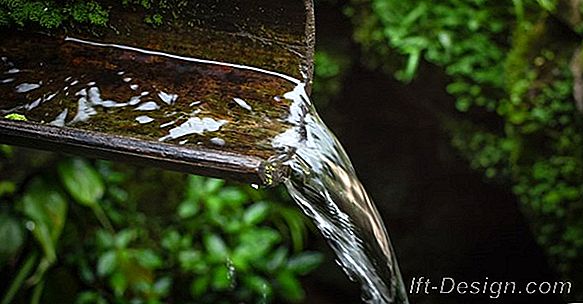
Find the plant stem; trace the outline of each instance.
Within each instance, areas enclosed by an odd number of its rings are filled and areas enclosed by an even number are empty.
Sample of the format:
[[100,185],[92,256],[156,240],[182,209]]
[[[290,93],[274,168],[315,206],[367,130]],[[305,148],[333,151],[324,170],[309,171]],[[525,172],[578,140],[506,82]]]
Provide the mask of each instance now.
[[35,286],[31,300],[31,304],[39,304],[41,299],[44,288],[45,282],[44,278],[41,282],[40,282]]
[[11,303],[13,298],[20,289],[23,283],[33,268],[37,258],[37,254],[31,254],[23,264],[8,289],[3,299],[2,300],[1,304],[7,304]]

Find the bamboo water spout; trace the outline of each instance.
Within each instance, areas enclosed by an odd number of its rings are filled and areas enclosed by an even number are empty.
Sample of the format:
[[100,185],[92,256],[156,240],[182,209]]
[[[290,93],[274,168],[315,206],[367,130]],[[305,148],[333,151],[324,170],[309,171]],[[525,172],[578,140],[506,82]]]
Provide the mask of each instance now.
[[[286,173],[284,169],[264,164],[278,153],[271,143],[273,138],[290,127],[286,120],[292,102],[282,96],[300,82],[310,83],[314,42],[313,9],[311,1],[245,1],[234,1],[201,1],[193,8],[178,8],[163,26],[155,28],[144,23],[139,14],[120,8],[112,8],[109,28],[94,35],[78,32],[43,34],[19,31],[3,32],[0,46],[0,142],[42,149],[69,152],[93,157],[131,162],[259,184],[277,184]],[[3,118],[10,114],[19,114],[26,117],[28,121],[16,121]]]

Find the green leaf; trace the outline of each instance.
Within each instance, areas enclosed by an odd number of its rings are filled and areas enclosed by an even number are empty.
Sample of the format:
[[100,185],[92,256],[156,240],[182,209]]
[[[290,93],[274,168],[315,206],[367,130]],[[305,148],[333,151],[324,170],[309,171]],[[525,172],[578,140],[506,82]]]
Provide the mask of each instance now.
[[194,280],[191,286],[191,293],[195,299],[200,297],[206,293],[210,282],[210,280],[209,276],[203,276]]
[[291,258],[290,258],[287,264],[287,269],[293,272],[298,274],[303,275],[307,274],[316,268],[322,263],[323,259],[323,255],[318,252],[303,252]]
[[232,278],[228,268],[226,265],[219,265],[218,267],[214,269],[212,276],[212,287],[217,290],[224,290],[230,287]]
[[270,209],[268,204],[264,202],[259,202],[250,206],[245,212],[243,219],[244,222],[249,225],[253,225],[257,224],[261,222],[266,218],[268,214]]
[[99,199],[101,199],[105,191],[105,187],[102,178],[94,168],[85,160],[78,158],[71,158],[60,163],[58,167],[58,171],[62,182],[69,193],[77,202],[88,207],[92,207],[97,204]]
[[193,249],[190,249],[179,252],[178,257],[178,262],[179,260],[181,270],[186,271],[191,271],[199,273],[206,271],[208,267],[205,261],[201,252]]
[[107,304],[107,302],[98,292],[90,291],[85,291],[81,293],[77,296],[75,303],[76,304]]
[[170,277],[164,277],[156,281],[153,287],[154,292],[159,296],[166,296],[170,292],[172,285],[172,278]]
[[229,254],[228,249],[225,243],[219,235],[213,234],[208,234],[204,236],[204,244],[207,251],[210,256],[215,260],[225,260]]
[[163,265],[163,261],[162,260],[153,250],[149,249],[144,249],[139,251],[138,251],[136,256],[137,260],[140,265],[149,269],[155,269],[159,268]]
[[179,205],[178,209],[178,213],[179,217],[183,219],[190,218],[197,214],[199,210],[198,202],[190,200],[186,200]]
[[218,190],[224,186],[225,182],[224,180],[212,178],[206,178],[206,180],[204,188],[204,193],[208,195],[208,194],[212,194],[217,192]]
[[120,272],[116,272],[111,276],[110,281],[110,285],[113,289],[114,290],[114,294],[118,297],[122,297],[128,287],[128,281],[126,277],[121,273]]
[[102,249],[108,249],[114,246],[114,244],[115,244],[113,235],[107,231],[102,229],[99,229],[96,233],[96,242],[99,248]]
[[49,185],[42,179],[38,178],[31,182],[24,195],[22,201],[22,208],[23,212],[32,222],[31,229],[33,234],[42,247],[48,261],[51,263],[56,260],[55,244],[59,237],[66,221],[67,209],[67,204],[62,194],[56,188]]
[[270,271],[274,271],[281,267],[284,263],[286,260],[288,256],[288,250],[287,248],[282,246],[275,250],[271,256],[267,264],[267,268],[268,267]]
[[4,214],[0,214],[0,263],[8,258],[9,258],[17,252],[22,245],[24,241],[24,236],[25,236],[23,228],[20,223],[17,219],[11,216]]
[[174,230],[171,230],[164,235],[161,242],[162,247],[167,250],[171,252],[177,252],[180,247],[181,237],[178,231]]
[[16,186],[14,182],[8,181],[0,181],[0,197],[2,197],[6,195],[10,195],[14,193],[16,190]]
[[131,229],[125,229],[116,234],[115,239],[115,246],[118,248],[126,248],[136,237],[137,236],[135,231]]
[[248,275],[243,278],[243,282],[245,286],[257,294],[261,296],[261,298],[270,298],[272,294],[272,288],[271,284],[267,280],[260,276],[256,275]]
[[102,255],[100,257],[97,264],[97,273],[98,275],[103,277],[111,274],[117,267],[118,262],[117,259],[117,255],[115,251],[111,250],[106,252]]
[[294,302],[298,302],[304,299],[305,295],[300,283],[292,273],[288,271],[284,271],[277,275],[277,282],[281,293],[283,297],[290,301]]
[[233,206],[239,206],[246,202],[248,199],[248,197],[246,193],[240,189],[236,187],[224,187],[218,194],[218,198],[225,204],[227,204]]

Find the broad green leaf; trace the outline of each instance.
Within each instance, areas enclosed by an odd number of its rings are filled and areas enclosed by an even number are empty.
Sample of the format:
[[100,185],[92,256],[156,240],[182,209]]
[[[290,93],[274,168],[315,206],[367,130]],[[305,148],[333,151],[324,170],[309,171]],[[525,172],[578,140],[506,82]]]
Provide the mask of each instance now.
[[208,266],[204,260],[203,261],[203,256],[201,252],[193,249],[190,249],[179,252],[178,257],[178,262],[179,260],[181,270],[186,271],[190,271],[199,273],[207,270]]
[[166,296],[170,292],[172,285],[172,278],[170,277],[164,277],[156,281],[153,287],[154,292],[159,296]]
[[267,203],[263,202],[258,202],[254,204],[247,208],[243,217],[244,222],[249,225],[253,225],[257,224],[261,222],[266,218],[269,213],[269,206]]
[[227,258],[228,254],[228,249],[225,243],[219,235],[213,234],[208,234],[204,236],[204,244],[207,251],[210,256],[215,260],[223,260]]
[[122,297],[128,287],[128,281],[126,277],[120,272],[116,272],[111,276],[110,281],[110,285],[113,289],[114,290],[114,294],[118,297]]
[[216,193],[219,189],[223,187],[225,183],[225,181],[221,179],[211,178],[206,178],[204,189],[205,194],[211,194]]
[[171,252],[176,252],[180,247],[181,237],[178,231],[174,230],[168,231],[170,232],[165,233],[162,239],[161,244],[163,248]]
[[59,237],[66,221],[67,211],[67,203],[62,195],[56,187],[52,187],[42,179],[38,178],[33,180],[27,188],[22,200],[22,209],[24,214],[32,221],[30,227],[33,234],[42,247],[46,257],[52,264],[56,259],[55,244]]
[[245,286],[263,298],[269,299],[272,294],[272,288],[271,284],[267,280],[260,276],[256,275],[247,275],[243,277],[243,282]]
[[4,214],[0,214],[0,262],[1,262],[15,254],[23,244],[25,235],[23,228],[19,221],[15,218],[11,216]]
[[215,268],[212,274],[212,285],[214,289],[219,290],[224,290],[230,287],[231,285],[232,276],[229,272],[228,266],[224,265],[219,265],[219,266]]
[[248,197],[246,193],[240,189],[236,187],[226,187],[222,189],[221,190],[218,194],[219,199],[225,204],[233,206],[239,206],[244,203],[248,200]]
[[115,246],[118,248],[126,248],[136,237],[136,233],[134,230],[130,229],[126,229],[121,231],[115,236]]
[[10,195],[14,193],[16,189],[16,186],[14,182],[8,181],[0,181],[0,197],[2,197],[6,195]]
[[59,175],[65,187],[72,197],[80,204],[90,207],[96,205],[103,195],[105,191],[105,187],[102,178],[94,168],[85,160],[77,158],[68,159],[60,163],[58,167]]
[[253,229],[250,229],[241,234],[240,239],[240,246],[249,253],[249,256],[255,259],[260,259],[276,244],[280,241],[280,234],[276,231],[270,228],[257,228]]
[[292,273],[288,271],[285,271],[278,274],[276,279],[282,296],[288,300],[294,302],[298,302],[304,299],[305,295],[300,283]]
[[191,293],[195,299],[199,297],[200,297],[206,293],[210,282],[210,280],[209,276],[201,276],[196,279],[192,282],[191,289]]
[[117,268],[118,264],[117,257],[117,253],[113,250],[111,250],[104,253],[104,254],[99,257],[97,265],[97,274],[100,276],[106,276],[111,274]]
[[96,233],[96,238],[95,236],[96,242],[97,244],[100,249],[108,249],[114,246],[114,244],[115,244],[113,235],[109,232],[103,229],[99,229]]
[[85,292],[80,293],[77,297],[75,304],[107,304],[107,301],[98,293],[100,292],[87,291],[83,291]]
[[318,252],[303,252],[299,254],[290,258],[287,264],[287,269],[297,274],[304,275],[310,272],[316,268],[322,263],[323,259],[323,255]]
[[286,260],[288,256],[288,249],[282,246],[278,248],[278,249],[274,251],[269,260],[267,264],[269,271],[274,271],[282,266]]
[[195,175],[189,175],[188,180],[186,192],[186,200],[192,200],[196,201],[200,199],[203,194],[204,190],[204,177],[199,176]]
[[178,209],[178,213],[179,217],[183,219],[190,218],[197,214],[199,210],[199,207],[197,202],[192,200],[186,200],[179,205]]
[[163,265],[163,261],[162,260],[153,250],[149,249],[142,249],[144,250],[139,250],[136,254],[136,256],[137,260],[140,265],[149,269],[155,269],[159,268]]

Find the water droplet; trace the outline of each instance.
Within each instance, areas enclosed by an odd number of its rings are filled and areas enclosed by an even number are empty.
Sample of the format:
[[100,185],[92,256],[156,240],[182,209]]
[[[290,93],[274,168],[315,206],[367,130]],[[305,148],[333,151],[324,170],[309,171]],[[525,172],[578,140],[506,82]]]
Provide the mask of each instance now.
[[191,134],[202,134],[208,131],[212,132],[217,131],[225,124],[228,122],[224,120],[216,120],[212,118],[208,117],[201,118],[197,117],[192,117],[182,124],[174,128],[170,129],[169,135],[160,138],[160,142],[169,139],[175,139]]
[[22,83],[16,87],[16,91],[19,93],[25,93],[39,88],[40,86],[40,84],[28,83]]
[[170,94],[163,91],[160,91],[158,94],[159,98],[165,103],[169,105],[173,104],[178,98],[178,95],[176,94]]
[[238,98],[233,98],[234,101],[240,106],[245,109],[249,111],[252,111],[252,107],[246,102],[242,99]]
[[210,139],[210,142],[215,145],[222,146],[226,145],[225,144],[225,140],[222,139],[217,137],[214,137]]
[[61,127],[65,125],[65,121],[68,114],[68,109],[65,109],[52,121],[48,124],[50,125],[57,126]]
[[135,110],[144,111],[151,111],[159,109],[159,106],[153,101],[148,101],[138,106]]
[[30,231],[33,231],[34,230],[36,225],[35,224],[33,221],[27,221],[25,224],[26,229]]
[[155,120],[149,116],[143,115],[135,118],[135,120],[139,122],[141,124],[146,124],[151,122]]

